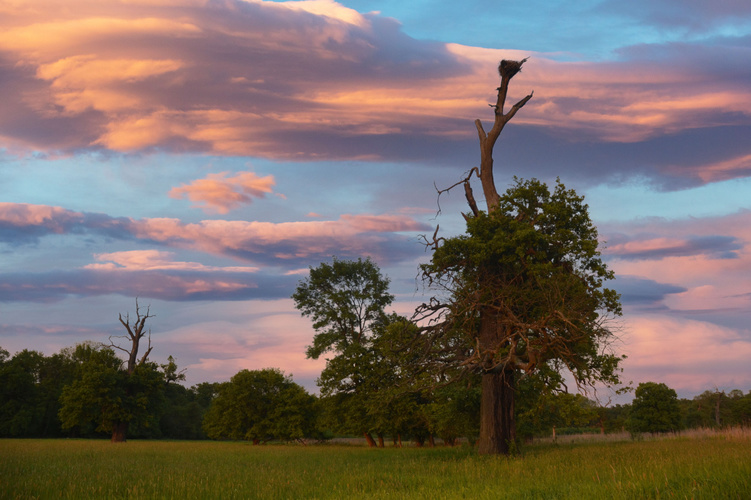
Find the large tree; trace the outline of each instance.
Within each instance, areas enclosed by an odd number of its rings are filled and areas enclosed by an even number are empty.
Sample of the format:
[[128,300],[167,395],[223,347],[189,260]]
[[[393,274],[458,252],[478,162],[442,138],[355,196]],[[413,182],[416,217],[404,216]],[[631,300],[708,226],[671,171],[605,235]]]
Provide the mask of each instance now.
[[328,353],[334,354],[329,360],[318,381],[322,397],[327,398],[339,421],[351,431],[363,434],[371,446],[376,445],[371,433],[375,428],[368,414],[366,402],[373,385],[368,381],[369,369],[374,366],[374,340],[377,336],[377,330],[389,321],[385,309],[395,298],[388,292],[389,280],[381,274],[377,265],[369,259],[353,261],[334,259],[331,264],[323,263],[316,268],[311,267],[309,276],[299,283],[292,297],[301,314],[311,318],[316,332],[312,345],[307,348],[307,357],[315,359]]
[[[604,281],[614,277],[599,256],[597,232],[582,198],[559,182],[552,192],[541,181],[518,181],[501,196],[496,189],[493,172],[493,148],[503,128],[533,96],[528,95],[504,112],[509,83],[525,61],[504,61],[498,66],[501,80],[494,109],[495,117],[492,129],[486,133],[480,120],[475,121],[480,140],[480,168],[474,168],[456,186],[463,185],[470,211],[465,214],[467,234],[452,238],[440,238],[435,234],[430,244],[434,252],[430,263],[420,267],[427,285],[442,292],[418,309],[417,317],[427,324],[424,330],[432,355],[447,365],[476,371],[481,375],[482,392],[479,452],[485,454],[508,454],[515,444],[515,391],[517,379],[545,367],[557,372],[566,369],[578,383],[615,382],[619,358],[604,349],[612,336],[605,319],[620,314],[618,294],[603,287]],[[472,176],[479,177],[487,206],[485,211],[479,209],[471,185]]]

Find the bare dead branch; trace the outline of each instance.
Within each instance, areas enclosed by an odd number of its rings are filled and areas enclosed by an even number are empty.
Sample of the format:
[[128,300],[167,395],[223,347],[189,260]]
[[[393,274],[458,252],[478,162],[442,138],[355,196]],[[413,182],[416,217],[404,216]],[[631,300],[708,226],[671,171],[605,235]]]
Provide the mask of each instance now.
[[[148,331],[148,340],[147,348],[139,362],[138,355],[141,340],[147,333],[145,329],[146,321],[155,316],[150,314],[150,306],[147,306],[145,314],[143,314],[136,297],[136,319],[131,323],[129,312],[124,315],[118,313],[118,318],[120,322],[126,330],[128,336],[110,336],[110,347],[120,350],[128,355],[127,368],[128,373],[133,373],[136,366],[145,364],[152,350],[150,328]],[[116,344],[113,338],[121,338],[130,342],[130,346],[127,348]]]

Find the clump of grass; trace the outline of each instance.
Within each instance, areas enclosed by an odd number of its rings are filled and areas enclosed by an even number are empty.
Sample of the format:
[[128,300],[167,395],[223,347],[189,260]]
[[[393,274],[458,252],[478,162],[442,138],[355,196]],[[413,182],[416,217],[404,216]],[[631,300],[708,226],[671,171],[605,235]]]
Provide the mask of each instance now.
[[690,429],[685,431],[681,431],[680,436],[690,439],[711,438],[720,438],[732,440],[748,441],[751,440],[751,427],[728,427],[726,428],[702,428]]
[[543,444],[526,447],[522,456],[514,458],[478,456],[470,447],[378,449],[350,446],[256,446],[232,442],[132,442],[116,445],[103,441],[47,440],[0,440],[0,498],[321,498],[471,498],[475,499],[520,498],[744,498],[751,489],[751,448],[746,440],[714,436],[697,439],[626,441],[612,443],[582,442],[564,446]]

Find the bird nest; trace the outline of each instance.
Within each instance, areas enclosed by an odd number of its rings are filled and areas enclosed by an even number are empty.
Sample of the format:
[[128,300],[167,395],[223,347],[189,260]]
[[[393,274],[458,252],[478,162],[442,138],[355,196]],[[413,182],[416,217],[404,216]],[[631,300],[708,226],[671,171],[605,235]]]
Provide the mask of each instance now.
[[520,61],[506,60],[502,60],[499,65],[498,70],[502,78],[506,78],[510,79],[514,76],[521,71],[522,64],[527,60],[526,58]]

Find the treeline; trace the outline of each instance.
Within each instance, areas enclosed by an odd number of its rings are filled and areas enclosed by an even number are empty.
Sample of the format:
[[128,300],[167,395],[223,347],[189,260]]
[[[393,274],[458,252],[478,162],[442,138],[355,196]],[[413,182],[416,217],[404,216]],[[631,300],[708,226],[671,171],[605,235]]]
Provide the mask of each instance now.
[[49,356],[36,351],[24,350],[11,357],[8,351],[0,348],[0,437],[92,437],[109,435],[113,416],[122,416],[129,420],[129,436],[139,438],[206,439],[201,424],[220,384],[203,383],[187,388],[177,382],[184,379],[171,357],[166,365],[148,363],[130,381],[121,376],[123,362],[110,347],[95,343],[87,342]]
[[[419,445],[434,443],[436,439],[454,445],[461,437],[473,443],[479,434],[480,390],[477,381],[471,379],[426,391],[385,395],[369,394],[369,401],[337,396],[319,397],[310,394],[277,369],[242,370],[225,383],[202,383],[188,388],[179,383],[183,376],[172,359],[166,364],[149,363],[133,383],[139,386],[131,401],[127,401],[128,387],[118,387],[113,370],[123,364],[110,347],[87,342],[49,356],[27,349],[12,355],[0,348],[0,437],[108,437],[107,421],[113,412],[130,415],[128,435],[136,439],[232,439],[260,443],[272,440],[325,440],[335,436],[368,434],[374,446],[411,441]],[[751,425],[751,392],[709,390],[691,399],[678,399],[675,392],[663,384],[647,383],[638,386],[633,404],[604,407],[580,394],[540,392],[540,381],[531,377],[520,381],[517,410],[520,438],[529,438],[576,432],[663,432],[700,427],[713,428]]]

